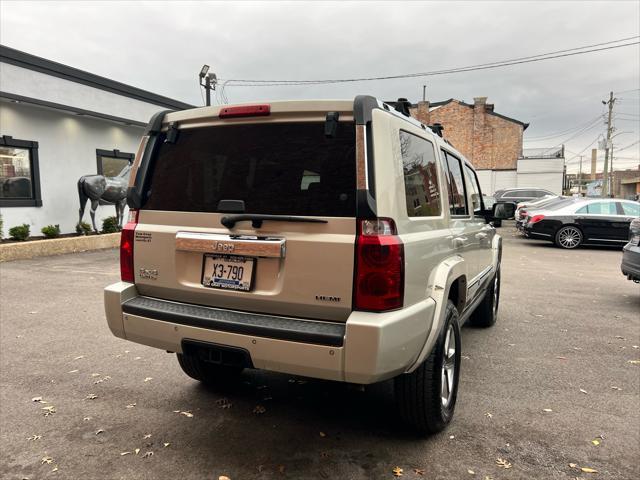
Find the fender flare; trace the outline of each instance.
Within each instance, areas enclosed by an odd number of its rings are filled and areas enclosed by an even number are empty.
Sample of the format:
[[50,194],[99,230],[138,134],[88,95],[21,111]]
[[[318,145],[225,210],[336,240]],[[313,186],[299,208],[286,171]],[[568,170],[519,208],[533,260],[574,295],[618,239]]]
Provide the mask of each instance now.
[[447,301],[452,284],[461,277],[466,277],[466,266],[463,258],[459,255],[455,255],[446,259],[439,264],[434,271],[431,277],[430,287],[431,293],[430,297],[434,300],[436,305],[429,333],[425,342],[419,354],[411,365],[406,371],[406,373],[411,373],[422,364],[425,359],[430,353],[436,342],[445,320]]

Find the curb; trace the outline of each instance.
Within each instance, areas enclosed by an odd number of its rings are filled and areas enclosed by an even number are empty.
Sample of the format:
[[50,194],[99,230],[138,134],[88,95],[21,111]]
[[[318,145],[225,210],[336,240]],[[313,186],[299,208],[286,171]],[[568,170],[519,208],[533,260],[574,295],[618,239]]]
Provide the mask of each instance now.
[[115,248],[119,246],[120,238],[120,233],[72,237],[21,242],[6,244],[0,244],[0,262],[6,262],[15,260],[26,259],[37,257],[81,252],[86,251],[102,249]]

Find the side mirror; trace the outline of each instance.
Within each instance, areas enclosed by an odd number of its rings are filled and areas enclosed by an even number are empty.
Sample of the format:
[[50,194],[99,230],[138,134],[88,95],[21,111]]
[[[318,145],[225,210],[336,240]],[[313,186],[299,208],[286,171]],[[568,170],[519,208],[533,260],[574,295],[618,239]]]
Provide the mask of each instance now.
[[515,215],[516,205],[513,203],[495,203],[492,208],[492,215],[493,219],[500,220],[513,218]]

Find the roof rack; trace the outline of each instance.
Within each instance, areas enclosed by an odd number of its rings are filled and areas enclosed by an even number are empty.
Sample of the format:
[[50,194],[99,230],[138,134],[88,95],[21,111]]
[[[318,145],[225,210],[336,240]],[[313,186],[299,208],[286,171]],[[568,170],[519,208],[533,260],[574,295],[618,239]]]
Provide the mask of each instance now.
[[397,111],[402,114],[408,117],[411,117],[410,110],[412,106],[411,102],[410,102],[405,98],[398,98],[398,101],[385,101],[383,102],[392,107]]

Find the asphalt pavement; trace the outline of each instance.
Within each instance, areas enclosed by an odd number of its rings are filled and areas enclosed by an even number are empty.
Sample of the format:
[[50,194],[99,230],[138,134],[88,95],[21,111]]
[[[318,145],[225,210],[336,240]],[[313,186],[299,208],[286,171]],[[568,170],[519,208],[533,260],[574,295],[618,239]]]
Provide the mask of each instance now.
[[445,432],[428,438],[416,437],[402,428],[394,412],[391,381],[363,389],[341,384],[257,371],[246,372],[238,383],[216,390],[205,388],[182,373],[174,355],[112,337],[103,315],[102,288],[118,279],[118,251],[112,250],[0,263],[0,477],[10,479],[216,479],[223,475],[232,479],[393,479],[396,466],[405,479],[640,479],[640,286],[625,279],[619,269],[621,250],[589,247],[567,252],[548,243],[520,238],[512,228],[501,228],[504,239],[502,295],[497,325],[487,330],[464,327],[462,334],[462,372],[455,419]]

